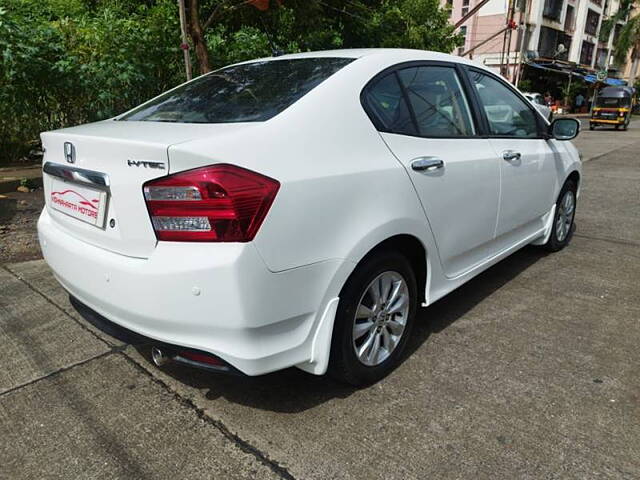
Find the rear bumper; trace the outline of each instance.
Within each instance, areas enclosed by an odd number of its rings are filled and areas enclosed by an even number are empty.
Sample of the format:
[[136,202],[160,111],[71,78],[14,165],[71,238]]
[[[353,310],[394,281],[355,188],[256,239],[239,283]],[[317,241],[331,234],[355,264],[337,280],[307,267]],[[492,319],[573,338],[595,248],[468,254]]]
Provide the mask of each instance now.
[[315,373],[324,373],[326,366],[313,366],[319,356],[314,350],[314,340],[330,303],[337,297],[345,267],[343,260],[331,260],[276,273],[268,270],[253,244],[228,243],[222,244],[160,242],[148,259],[128,257],[99,248],[77,239],[55,225],[45,208],[38,222],[38,231],[44,257],[62,286],[82,303],[114,323],[156,341],[212,353],[247,375],[258,375],[296,365]]
[[621,124],[625,122],[626,118],[627,117],[619,117],[615,119],[604,119],[594,118],[590,119],[590,123],[594,123],[613,124]]

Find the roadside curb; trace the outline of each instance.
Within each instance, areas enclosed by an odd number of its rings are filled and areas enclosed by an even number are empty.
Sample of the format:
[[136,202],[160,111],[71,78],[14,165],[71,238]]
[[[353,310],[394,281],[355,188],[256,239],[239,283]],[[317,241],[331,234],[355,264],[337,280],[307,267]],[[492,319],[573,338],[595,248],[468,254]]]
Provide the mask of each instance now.
[[16,191],[23,179],[27,179],[32,183],[34,187],[42,187],[42,172],[41,167],[34,167],[36,168],[20,169],[4,171],[0,170],[0,194],[12,192]]

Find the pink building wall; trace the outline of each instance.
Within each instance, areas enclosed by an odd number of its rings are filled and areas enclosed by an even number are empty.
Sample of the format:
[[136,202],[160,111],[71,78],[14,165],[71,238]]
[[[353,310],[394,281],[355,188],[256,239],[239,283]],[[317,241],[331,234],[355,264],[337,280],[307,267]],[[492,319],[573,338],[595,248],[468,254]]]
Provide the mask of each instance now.
[[[505,27],[507,18],[506,9],[506,3],[503,13],[487,14],[482,12],[490,11],[487,13],[493,13],[496,9],[495,1],[493,7],[488,4],[482,7],[479,12],[465,22],[462,26],[466,26],[466,34],[464,46],[451,53],[458,54],[466,51],[475,45],[477,45]],[[491,66],[492,58],[499,58],[503,46],[504,34],[501,34],[496,37],[470,54],[468,58],[480,60],[486,59],[487,66]],[[452,9],[451,22],[454,24],[462,18],[462,8],[468,6],[469,11],[482,0],[468,0],[468,5],[465,5],[465,0],[453,0],[451,5]],[[519,30],[512,30],[509,50],[512,54],[517,49]],[[520,13],[516,13],[515,18],[516,23],[519,23],[520,17]],[[446,0],[441,5],[446,6]]]

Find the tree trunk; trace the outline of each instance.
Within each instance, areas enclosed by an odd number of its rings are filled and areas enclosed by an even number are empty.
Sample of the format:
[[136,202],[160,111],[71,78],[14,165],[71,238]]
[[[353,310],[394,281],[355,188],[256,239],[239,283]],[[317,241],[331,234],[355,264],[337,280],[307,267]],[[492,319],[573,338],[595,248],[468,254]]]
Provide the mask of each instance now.
[[188,0],[189,9],[188,16],[188,27],[189,33],[193,42],[195,52],[199,67],[200,74],[204,74],[211,71],[209,60],[209,54],[202,26],[200,22],[199,11],[199,0]]

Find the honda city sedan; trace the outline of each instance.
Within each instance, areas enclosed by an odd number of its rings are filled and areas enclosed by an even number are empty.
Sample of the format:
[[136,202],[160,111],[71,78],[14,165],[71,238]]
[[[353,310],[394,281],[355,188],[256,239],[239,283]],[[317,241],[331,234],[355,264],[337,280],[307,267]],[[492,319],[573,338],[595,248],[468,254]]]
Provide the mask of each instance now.
[[462,58],[434,52],[388,49],[368,49],[303,53],[240,63],[203,75],[110,120],[43,133],[45,206],[37,226],[45,260],[75,302],[115,324],[148,340],[157,365],[171,360],[220,372],[259,375],[294,366],[318,376],[327,373],[353,385],[366,385],[381,379],[402,361],[420,307],[431,305],[487,268],[530,243],[557,252],[570,242],[582,173],[579,154],[570,141],[580,130],[576,119],[560,118],[549,125],[520,92],[492,71]]

